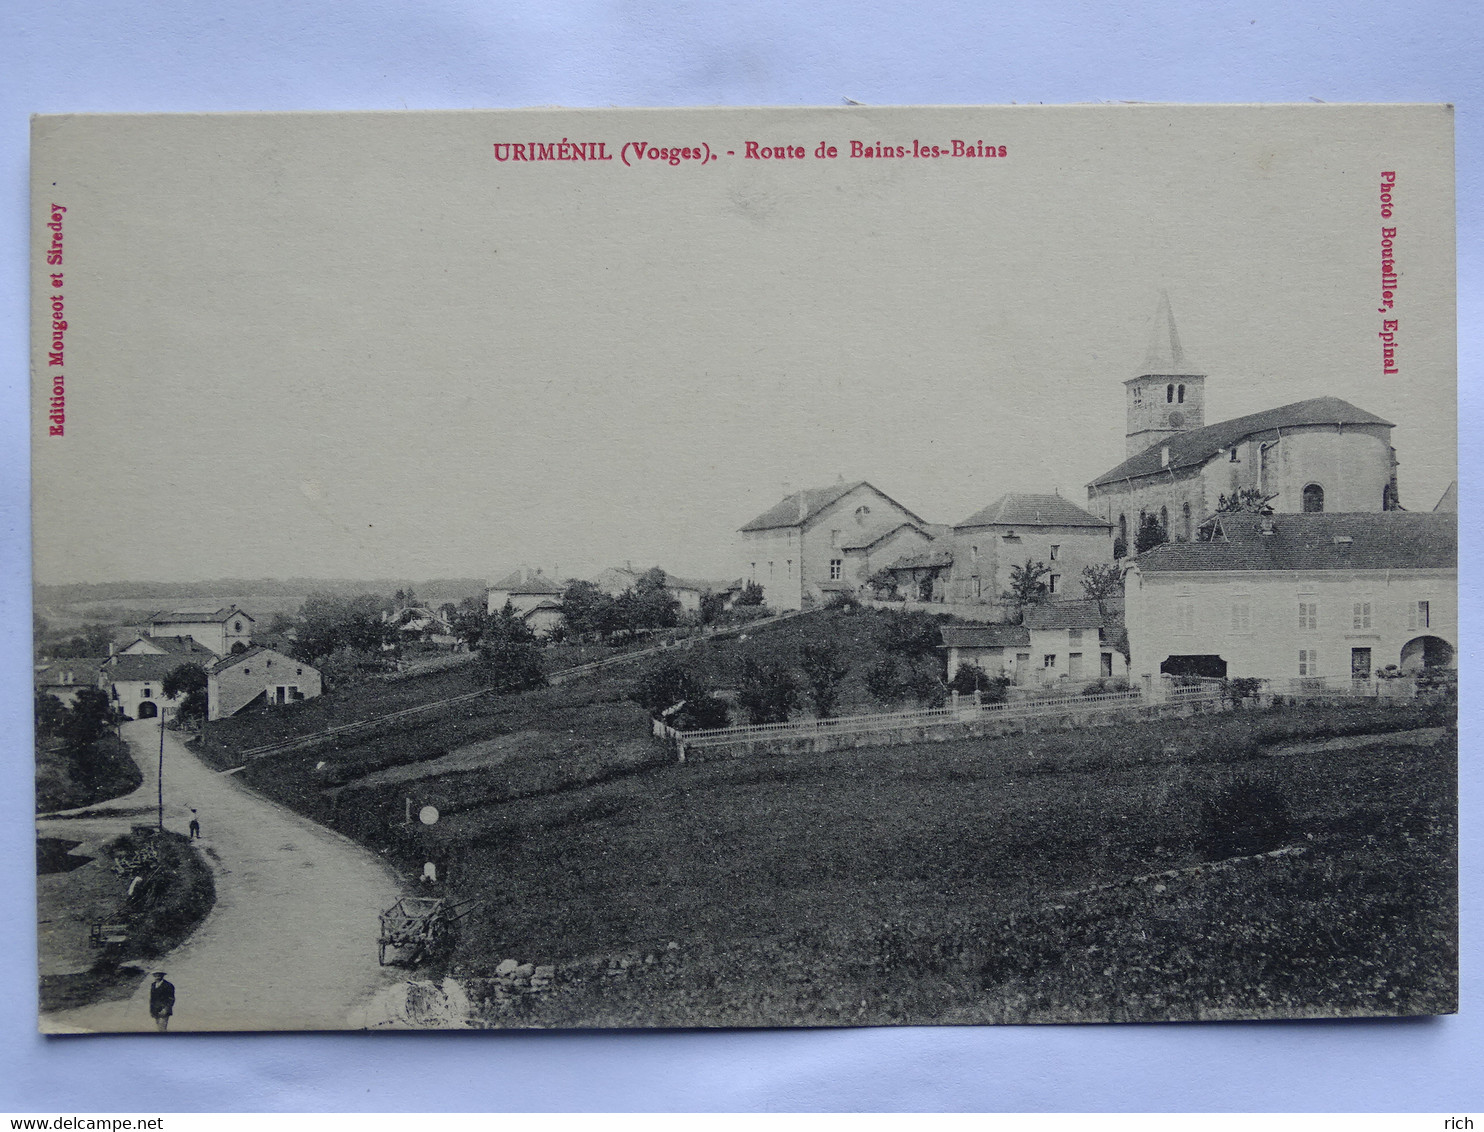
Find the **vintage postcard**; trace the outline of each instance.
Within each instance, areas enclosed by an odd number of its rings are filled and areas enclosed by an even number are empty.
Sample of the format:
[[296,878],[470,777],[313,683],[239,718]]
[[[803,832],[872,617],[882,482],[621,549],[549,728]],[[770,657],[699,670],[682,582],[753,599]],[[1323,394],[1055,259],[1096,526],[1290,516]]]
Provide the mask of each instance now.
[[1308,1018],[1452,1013],[1457,1007],[1457,582],[1453,133],[1449,106],[1126,106],[50,116],[33,120],[34,524],[40,1027],[45,1031],[801,1026]]

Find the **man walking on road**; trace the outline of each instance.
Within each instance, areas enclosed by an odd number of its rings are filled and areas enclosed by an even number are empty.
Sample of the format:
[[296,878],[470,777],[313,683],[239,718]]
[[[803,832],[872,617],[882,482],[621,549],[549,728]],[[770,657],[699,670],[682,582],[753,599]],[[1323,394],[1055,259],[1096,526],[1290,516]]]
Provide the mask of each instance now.
[[192,807],[191,812],[191,818],[189,824],[189,833],[192,840],[200,838],[200,824],[196,809]]
[[159,1032],[166,1032],[172,1013],[175,1000],[175,989],[172,983],[166,980],[164,971],[156,971],[153,976],[154,980],[150,989],[150,1011]]

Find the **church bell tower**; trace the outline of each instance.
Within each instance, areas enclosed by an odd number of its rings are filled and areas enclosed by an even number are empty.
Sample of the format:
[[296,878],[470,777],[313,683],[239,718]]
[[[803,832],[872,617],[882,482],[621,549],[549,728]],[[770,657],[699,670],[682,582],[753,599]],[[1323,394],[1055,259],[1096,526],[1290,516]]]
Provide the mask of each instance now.
[[1204,376],[1185,357],[1167,293],[1162,292],[1151,330],[1149,346],[1139,376],[1126,380],[1127,440],[1126,457],[1137,455],[1163,440],[1204,425]]

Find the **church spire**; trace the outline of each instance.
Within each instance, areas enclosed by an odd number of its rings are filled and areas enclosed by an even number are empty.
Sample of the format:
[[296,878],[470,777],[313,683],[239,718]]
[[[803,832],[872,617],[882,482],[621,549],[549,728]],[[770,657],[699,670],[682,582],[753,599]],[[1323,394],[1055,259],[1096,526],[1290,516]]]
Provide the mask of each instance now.
[[1186,358],[1176,325],[1167,291],[1162,289],[1159,302],[1152,322],[1148,347],[1140,373],[1144,375],[1184,375],[1198,372]]

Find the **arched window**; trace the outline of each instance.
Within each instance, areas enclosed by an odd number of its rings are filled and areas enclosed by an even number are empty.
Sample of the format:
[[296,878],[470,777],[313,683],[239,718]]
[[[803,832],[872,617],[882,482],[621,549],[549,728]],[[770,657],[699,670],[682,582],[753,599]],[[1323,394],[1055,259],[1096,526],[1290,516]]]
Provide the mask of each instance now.
[[1311,483],[1304,487],[1302,494],[1302,508],[1304,513],[1319,513],[1324,511],[1324,491],[1321,485]]
[[1167,397],[1167,403],[1173,403],[1175,388],[1173,384],[1169,384],[1166,391]]
[[1168,513],[1167,507],[1162,506],[1160,510],[1160,520],[1161,528],[1168,537],[1169,526]]
[[1192,514],[1190,502],[1183,503],[1183,533],[1184,537],[1187,542],[1191,541],[1192,531]]
[[1178,403],[1184,403],[1185,397],[1185,386],[1181,383],[1177,389],[1177,397]]

